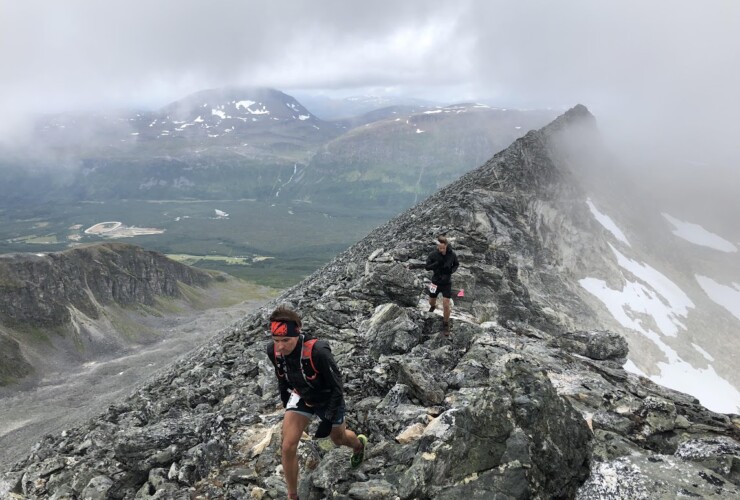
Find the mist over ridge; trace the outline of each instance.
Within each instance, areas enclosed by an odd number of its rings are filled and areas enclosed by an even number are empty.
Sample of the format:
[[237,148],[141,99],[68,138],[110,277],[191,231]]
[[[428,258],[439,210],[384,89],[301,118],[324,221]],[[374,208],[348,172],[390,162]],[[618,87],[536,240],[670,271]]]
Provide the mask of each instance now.
[[413,1],[397,7],[385,0],[374,6],[345,5],[327,0],[306,5],[294,0],[279,8],[265,1],[243,5],[204,5],[191,1],[146,6],[142,3],[114,2],[102,7],[73,2],[63,9],[52,2],[3,2],[3,41],[0,62],[10,69],[0,80],[0,136],[15,144],[24,137],[29,113],[126,108],[151,110],[197,90],[228,86],[261,86],[345,97],[353,95],[384,95],[418,97],[444,103],[481,101],[500,107],[566,109],[581,101],[597,116],[609,143],[626,156],[625,164],[656,186],[666,185],[681,196],[730,199],[737,193],[739,160],[735,141],[740,105],[734,90],[740,86],[740,76],[735,64],[740,18],[735,2],[606,1],[589,6],[578,2],[530,2],[524,5],[513,2],[463,1],[453,6],[441,1]]

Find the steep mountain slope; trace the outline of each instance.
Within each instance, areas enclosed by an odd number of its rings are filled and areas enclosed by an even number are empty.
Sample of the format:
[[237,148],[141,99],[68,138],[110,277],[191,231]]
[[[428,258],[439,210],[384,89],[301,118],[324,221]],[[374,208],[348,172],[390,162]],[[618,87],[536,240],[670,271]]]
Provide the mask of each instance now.
[[[109,243],[76,248],[65,252],[44,254],[0,254],[0,342],[4,346],[0,371],[0,385],[16,382],[31,374],[38,375],[119,352],[129,347],[161,339],[164,334],[144,326],[137,316],[161,315],[175,304],[168,305],[168,300],[186,299],[196,308],[209,303],[204,288],[217,283],[211,275],[168,259],[162,255],[130,245]],[[226,278],[219,276],[218,281],[223,282]]]
[[[482,166],[376,230],[275,302],[289,303],[304,315],[304,328],[330,340],[337,360],[344,373],[349,426],[371,436],[366,462],[355,472],[346,465],[349,451],[307,440],[300,443],[301,498],[619,498],[732,497],[740,494],[737,465],[740,454],[740,419],[708,411],[693,397],[657,385],[622,368],[628,354],[626,340],[611,332],[581,327],[597,320],[596,308],[582,298],[578,265],[590,263],[594,254],[608,256],[610,239],[589,211],[584,191],[568,167],[572,148],[563,146],[563,133],[583,127],[593,129],[593,117],[580,105],[540,131],[529,133]],[[136,498],[282,498],[286,493],[280,471],[280,416],[273,370],[264,354],[267,308],[247,318],[86,425],[46,438],[0,479],[0,490],[36,497],[85,496]],[[454,283],[466,293],[455,299],[452,337],[439,336],[439,316],[428,312],[422,296],[423,272],[410,272],[404,264],[427,253],[439,232],[452,236],[461,264]],[[583,228],[590,228],[591,254],[578,245],[567,254],[563,242],[581,242]]]

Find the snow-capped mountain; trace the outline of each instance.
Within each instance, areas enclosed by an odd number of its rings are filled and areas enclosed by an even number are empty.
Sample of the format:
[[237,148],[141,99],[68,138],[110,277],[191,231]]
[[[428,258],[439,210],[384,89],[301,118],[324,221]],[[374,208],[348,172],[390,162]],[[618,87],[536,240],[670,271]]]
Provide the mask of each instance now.
[[227,135],[279,129],[288,132],[290,127],[300,127],[302,135],[321,128],[322,122],[309,112],[305,107],[292,97],[274,89],[259,88],[255,89],[223,89],[202,91],[170,104],[163,109],[147,123],[149,117],[140,119],[136,123],[137,130],[143,135],[179,137],[196,137],[219,138]]
[[[322,121],[292,96],[273,89],[236,88],[201,91],[152,112],[68,114],[43,117],[39,122],[32,152],[17,152],[10,169],[4,169],[6,183],[0,186],[0,201],[16,205],[31,203],[119,198],[147,199],[216,198],[222,199],[290,197],[306,201],[336,204],[350,199],[353,204],[394,210],[408,207],[490,157],[526,131],[543,125],[554,116],[552,112],[504,110],[471,103],[445,107],[395,106],[375,110],[350,120]],[[68,168],[57,168],[63,162]]]
[[40,138],[61,145],[77,145],[84,149],[103,146],[114,147],[120,149],[134,146],[144,141],[176,142],[181,143],[183,138],[190,141],[190,146],[207,146],[211,144],[241,144],[251,136],[268,133],[275,133],[306,140],[312,137],[324,137],[328,131],[334,127],[318,119],[294,98],[274,89],[262,88],[231,88],[201,91],[174,102],[156,111],[126,114],[56,115],[39,122],[38,129]]

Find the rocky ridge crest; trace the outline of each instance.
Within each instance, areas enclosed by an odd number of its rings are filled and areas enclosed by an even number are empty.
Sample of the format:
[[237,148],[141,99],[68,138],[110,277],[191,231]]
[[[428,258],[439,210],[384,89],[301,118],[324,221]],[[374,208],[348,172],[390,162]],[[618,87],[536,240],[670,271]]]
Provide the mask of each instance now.
[[[593,127],[593,117],[579,105],[542,130],[530,132],[484,165],[378,229],[278,299],[302,312],[305,329],[329,340],[345,378],[349,426],[371,437],[366,462],[355,472],[348,468],[349,451],[307,439],[300,446],[301,498],[367,499],[396,498],[674,498],[681,495],[717,498],[740,495],[738,416],[712,413],[691,396],[664,388],[622,369],[628,351],[624,338],[610,332],[579,328],[591,310],[566,284],[571,256],[562,255],[553,231],[569,228],[563,214],[589,219],[578,184],[566,167],[568,151],[560,148],[558,134],[574,127]],[[41,439],[29,457],[1,476],[0,493],[35,498],[283,498],[285,493],[280,464],[281,415],[272,368],[264,355],[266,318],[274,302],[165,370],[126,399],[83,426]],[[425,273],[409,271],[404,264],[425,255],[440,232],[452,237],[461,265],[454,282],[466,295],[455,299],[452,337],[440,336],[440,316],[426,311],[422,293]],[[596,237],[595,248],[608,247]]]

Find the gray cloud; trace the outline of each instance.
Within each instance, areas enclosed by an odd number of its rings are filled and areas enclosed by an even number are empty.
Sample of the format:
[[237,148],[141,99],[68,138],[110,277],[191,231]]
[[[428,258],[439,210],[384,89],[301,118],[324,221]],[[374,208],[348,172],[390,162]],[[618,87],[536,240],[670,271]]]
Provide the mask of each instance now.
[[724,175],[736,186],[739,155],[735,146],[740,103],[736,90],[740,85],[740,3],[733,0],[559,1],[436,0],[355,2],[338,0],[274,1],[118,0],[106,1],[0,0],[0,109],[4,117],[0,135],[20,130],[26,112],[98,107],[160,105],[200,89],[230,85],[263,85],[286,89],[344,90],[373,88],[397,92],[415,92],[451,100],[488,99],[506,106],[526,107],[588,105],[617,148],[634,154],[631,161],[661,163],[690,179],[699,166]]

